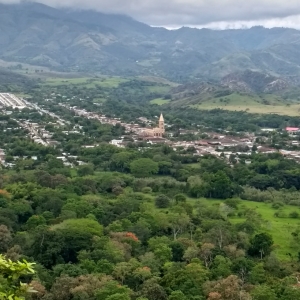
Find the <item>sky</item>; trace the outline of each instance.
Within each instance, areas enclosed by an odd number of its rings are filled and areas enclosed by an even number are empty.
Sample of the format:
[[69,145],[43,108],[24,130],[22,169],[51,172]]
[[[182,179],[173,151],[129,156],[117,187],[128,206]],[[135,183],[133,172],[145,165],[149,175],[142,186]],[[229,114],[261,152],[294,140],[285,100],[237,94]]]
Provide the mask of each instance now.
[[[37,1],[54,7],[68,7],[90,9],[94,9],[102,12],[126,14],[138,20],[153,26],[162,26],[171,29],[185,26],[201,28],[205,27],[217,29],[236,28],[246,28],[258,25],[264,26],[268,28],[275,27],[287,27],[300,29],[300,0],[39,0]],[[0,2],[9,3],[15,3],[20,0],[0,0]]]

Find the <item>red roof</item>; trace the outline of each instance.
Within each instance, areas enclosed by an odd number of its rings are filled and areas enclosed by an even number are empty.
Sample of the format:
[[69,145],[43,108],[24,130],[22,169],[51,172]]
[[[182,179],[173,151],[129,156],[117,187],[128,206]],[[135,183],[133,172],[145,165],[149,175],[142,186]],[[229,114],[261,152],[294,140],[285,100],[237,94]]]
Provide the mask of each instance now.
[[286,127],[286,131],[298,131],[299,129],[300,128],[294,127]]

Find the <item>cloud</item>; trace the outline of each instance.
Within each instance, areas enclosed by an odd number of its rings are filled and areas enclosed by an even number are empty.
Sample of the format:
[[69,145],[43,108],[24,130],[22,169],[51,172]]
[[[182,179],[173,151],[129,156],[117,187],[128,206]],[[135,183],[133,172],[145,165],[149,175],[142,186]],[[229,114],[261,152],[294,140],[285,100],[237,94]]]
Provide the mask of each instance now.
[[[99,11],[110,13],[119,13],[129,15],[136,19],[155,26],[178,27],[185,25],[197,27],[227,27],[235,28],[249,25],[268,24],[273,26],[292,27],[299,27],[299,21],[300,9],[299,0],[290,0],[286,1],[280,0],[186,0],[83,0],[40,0],[39,2],[56,7],[70,7],[90,9],[95,9]],[[11,3],[19,0],[0,0],[0,2]]]

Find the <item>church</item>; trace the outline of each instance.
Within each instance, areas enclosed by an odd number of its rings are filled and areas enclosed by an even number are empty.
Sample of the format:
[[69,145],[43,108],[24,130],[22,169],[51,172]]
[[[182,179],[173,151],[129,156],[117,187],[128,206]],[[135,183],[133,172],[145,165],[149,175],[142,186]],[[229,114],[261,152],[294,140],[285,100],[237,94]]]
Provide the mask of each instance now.
[[158,127],[152,128],[144,128],[142,133],[144,136],[155,137],[163,137],[163,136],[165,132],[165,127],[163,115],[161,113],[158,123]]

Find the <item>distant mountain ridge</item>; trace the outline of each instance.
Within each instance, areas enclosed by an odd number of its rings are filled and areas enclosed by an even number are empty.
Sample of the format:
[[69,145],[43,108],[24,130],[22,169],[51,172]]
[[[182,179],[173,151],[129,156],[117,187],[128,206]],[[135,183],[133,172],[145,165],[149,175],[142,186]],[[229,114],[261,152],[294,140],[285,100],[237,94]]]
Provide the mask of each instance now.
[[150,75],[166,77],[173,80],[182,81],[192,78],[221,81],[225,77],[231,74],[239,74],[246,70],[279,78],[281,83],[276,85],[283,85],[283,82],[296,83],[300,82],[300,31],[294,29],[280,28],[266,29],[262,27],[254,27],[250,29],[221,31],[204,29],[183,28],[171,31],[163,28],[155,28],[123,15],[110,15],[92,11],[61,9],[57,9],[37,3],[25,3],[18,4],[0,4],[0,59],[50,67],[60,71],[90,71],[118,75]]
[[243,72],[238,72],[228,75],[223,78],[221,82],[222,86],[228,87],[230,89],[234,91],[244,92],[251,93],[270,93],[280,91],[285,89],[289,87],[289,83],[285,80],[268,74],[247,70]]

